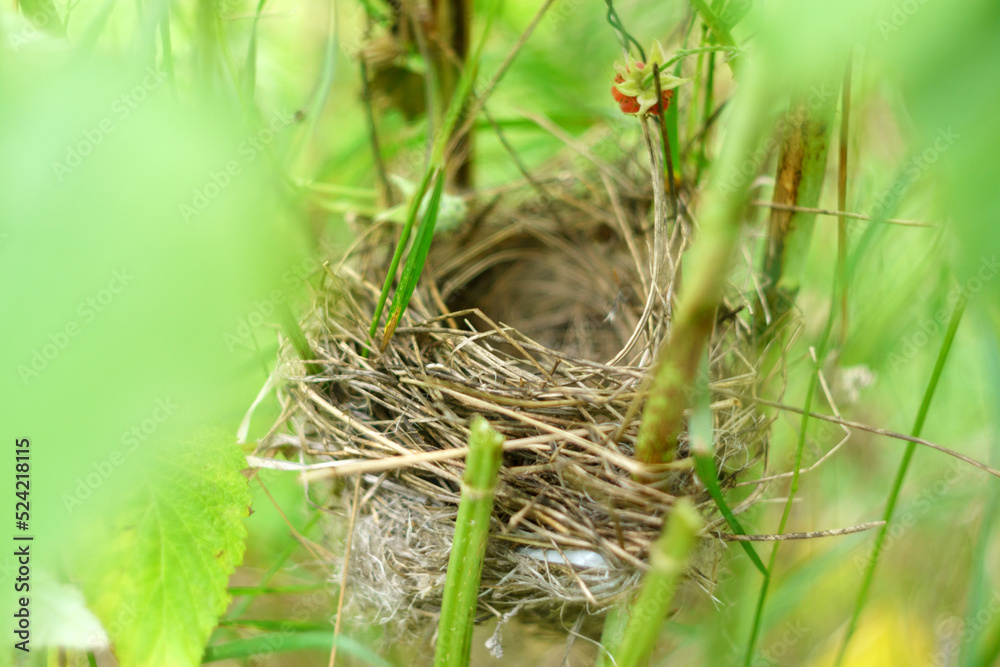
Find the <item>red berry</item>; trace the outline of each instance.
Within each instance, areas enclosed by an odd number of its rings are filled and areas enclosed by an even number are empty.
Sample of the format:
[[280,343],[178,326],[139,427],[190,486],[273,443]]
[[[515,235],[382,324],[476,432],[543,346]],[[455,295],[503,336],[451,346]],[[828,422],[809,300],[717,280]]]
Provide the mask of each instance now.
[[633,114],[639,111],[640,106],[635,97],[624,97],[619,102],[619,106],[621,111],[627,114]]
[[[640,106],[635,96],[626,96],[617,89],[617,84],[624,81],[622,75],[616,74],[614,81],[615,85],[612,86],[611,91],[613,98],[619,105],[620,109],[623,113],[630,114],[638,113]],[[662,91],[661,97],[663,109],[668,109],[673,95],[673,90]],[[659,111],[657,107],[652,107],[647,112],[648,114],[659,115]],[[636,67],[641,70],[645,64],[641,62],[636,62]]]
[[[618,91],[616,85],[613,85],[611,89],[612,95],[616,102],[621,102],[626,97]],[[623,82],[623,79],[621,75],[616,75],[614,82],[616,84]]]

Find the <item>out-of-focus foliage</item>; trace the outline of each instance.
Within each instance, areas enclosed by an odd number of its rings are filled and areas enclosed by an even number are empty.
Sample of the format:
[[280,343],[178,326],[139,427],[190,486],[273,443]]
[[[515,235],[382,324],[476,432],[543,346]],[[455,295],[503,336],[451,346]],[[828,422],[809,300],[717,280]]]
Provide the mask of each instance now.
[[[222,423],[230,431],[264,379],[274,351],[276,310],[300,293],[319,262],[304,253],[304,230],[321,243],[339,239],[339,216],[303,207],[290,182],[313,179],[371,188],[375,183],[354,53],[366,44],[364,9],[354,0],[339,0],[336,25],[327,2],[279,0],[260,5],[250,0],[167,3],[35,1],[0,10],[0,276],[4,317],[2,401],[12,436],[32,438],[32,521],[38,566],[72,575],[74,547],[91,543],[91,526],[114,525],[123,499],[147,481],[146,460],[166,457],[202,423]],[[838,358],[850,371],[829,370],[834,395],[852,418],[904,431],[914,415],[952,304],[969,298],[970,305],[924,435],[996,464],[1000,375],[997,353],[1000,239],[994,228],[1000,201],[994,162],[1000,143],[1000,9],[994,1],[848,0],[844,2],[732,0],[713,4],[729,28],[747,51],[735,82],[719,57],[715,99],[745,98],[723,112],[707,145],[710,162],[738,111],[767,117],[782,110],[790,90],[837,77],[853,52],[854,82],[848,209],[877,217],[899,216],[942,224],[929,229],[850,221],[850,328]],[[903,605],[875,604],[857,642],[896,651],[898,634],[923,632],[936,648],[910,643],[910,652],[950,651],[967,627],[986,633],[996,622],[975,623],[976,604],[988,609],[1000,575],[981,555],[996,545],[981,491],[997,483],[922,450],[899,510],[901,528],[887,550],[874,595]],[[620,116],[608,91],[620,51],[600,3],[557,0],[487,106],[524,164],[539,170],[564,146],[519,112],[542,113],[569,131],[594,140],[593,152],[610,161],[645,160],[645,153],[627,154],[638,135],[636,124]],[[869,541],[860,535],[782,547],[758,656],[778,663],[823,664],[852,600]],[[879,513],[899,450],[893,443],[855,433],[846,449],[805,479],[789,530],[812,530],[870,520]],[[693,604],[691,616],[667,627],[675,660],[727,662],[745,639],[757,581],[737,556],[720,565],[722,610]],[[808,371],[807,350],[825,320],[835,257],[835,218],[819,217],[800,294],[806,333],[789,354],[788,402],[797,403]],[[624,23],[643,44],[659,38],[668,49],[699,44],[686,4],[615,3]],[[378,119],[392,173],[412,179],[422,163],[425,127],[385,110]],[[507,4],[487,43],[482,80],[493,74],[539,4],[520,0]],[[488,123],[479,122],[476,155],[479,183],[492,186],[519,177],[518,169]],[[251,519],[250,557],[266,568],[285,530],[277,513],[261,513]],[[337,38],[329,102],[321,114],[300,118],[318,90],[331,31]],[[785,469],[798,422],[782,419],[775,424],[772,459]],[[843,437],[839,430],[816,424],[810,433],[810,463]],[[765,533],[777,520],[766,505],[747,518]],[[0,587],[10,591],[13,557],[0,557]],[[771,174],[767,153],[746,158],[757,174]],[[683,132],[692,102],[682,90],[677,102]],[[833,209],[835,180],[830,178],[820,205]],[[295,502],[302,494],[281,486],[278,502]]]

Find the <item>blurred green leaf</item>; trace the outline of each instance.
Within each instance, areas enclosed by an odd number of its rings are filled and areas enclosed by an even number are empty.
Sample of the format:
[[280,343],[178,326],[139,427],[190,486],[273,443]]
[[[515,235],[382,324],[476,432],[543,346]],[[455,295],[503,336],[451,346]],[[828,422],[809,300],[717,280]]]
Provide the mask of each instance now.
[[83,582],[93,607],[108,630],[119,662],[126,665],[198,665],[208,637],[228,603],[227,580],[242,559],[246,529],[241,520],[248,515],[250,499],[246,479],[239,472],[247,465],[241,451],[223,431],[205,431],[157,454],[141,474],[142,479],[129,498],[122,498],[121,509],[108,517],[102,536],[107,542],[98,546]]

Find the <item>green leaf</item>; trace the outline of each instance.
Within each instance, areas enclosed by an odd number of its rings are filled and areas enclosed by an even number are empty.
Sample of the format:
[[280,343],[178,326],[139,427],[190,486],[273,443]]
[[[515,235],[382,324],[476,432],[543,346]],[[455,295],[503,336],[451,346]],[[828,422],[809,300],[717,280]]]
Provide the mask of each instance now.
[[247,466],[241,452],[227,433],[212,430],[159,450],[139,468],[133,494],[119,505],[122,509],[94,532],[103,539],[91,541],[93,567],[83,579],[91,606],[109,632],[118,662],[128,666],[169,665],[180,667],[199,664],[209,635],[230,601],[226,582],[242,559],[246,529],[241,519],[247,516],[251,499],[245,478],[239,472]]

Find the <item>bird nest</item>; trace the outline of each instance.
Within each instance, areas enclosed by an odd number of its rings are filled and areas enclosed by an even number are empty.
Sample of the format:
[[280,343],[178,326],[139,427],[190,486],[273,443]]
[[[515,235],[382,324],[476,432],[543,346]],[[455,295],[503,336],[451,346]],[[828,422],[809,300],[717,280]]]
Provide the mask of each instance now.
[[[480,612],[498,615],[519,611],[551,617],[571,609],[599,612],[632,590],[646,568],[647,553],[679,496],[692,497],[709,522],[709,536],[723,523],[689,463],[686,434],[681,435],[675,462],[658,466],[641,465],[632,457],[641,413],[636,402],[656,350],[666,338],[686,237],[685,225],[663,226],[655,236],[647,221],[652,197],[638,186],[610,188],[597,195],[563,181],[548,185],[548,196],[504,209],[490,206],[462,228],[436,238],[423,277],[388,347],[368,351],[368,331],[397,231],[388,225],[368,230],[340,262],[327,265],[322,289],[303,328],[316,356],[311,375],[288,344],[283,349],[285,415],[266,445],[297,445],[327,476],[354,476],[360,483],[339,485],[338,502],[354,518],[347,580],[355,600],[378,621],[404,625],[439,610],[454,530],[471,415],[482,414],[506,438],[483,572]],[[744,298],[732,287],[710,340],[709,361],[717,466],[723,488],[730,487],[766,450],[767,419],[750,403],[732,397],[755,394],[759,381],[751,330],[735,313]],[[718,540],[707,536],[692,575],[708,585]]]

